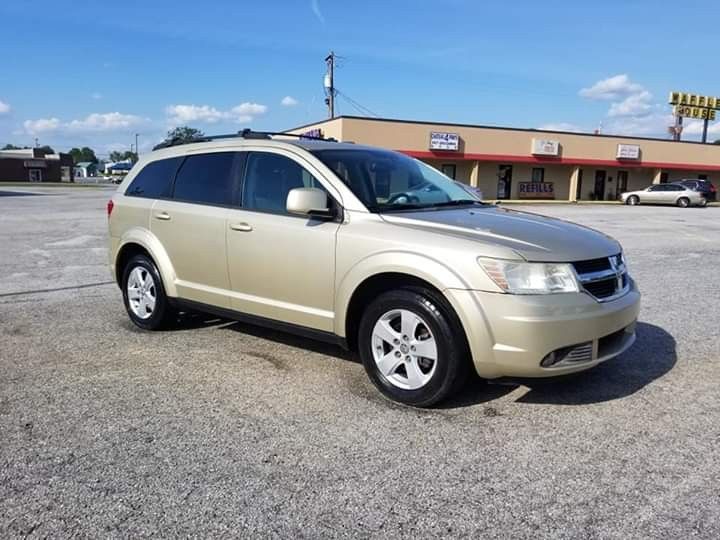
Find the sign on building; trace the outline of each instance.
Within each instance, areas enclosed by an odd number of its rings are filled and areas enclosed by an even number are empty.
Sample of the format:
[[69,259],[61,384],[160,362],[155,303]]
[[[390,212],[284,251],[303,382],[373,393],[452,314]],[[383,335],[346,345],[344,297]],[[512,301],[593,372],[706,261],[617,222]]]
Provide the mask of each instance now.
[[640,145],[618,144],[616,157],[617,159],[632,160],[636,160],[640,159]]
[[459,133],[437,132],[430,132],[430,150],[453,151],[459,151]]
[[555,199],[554,182],[520,182],[518,185],[518,190],[519,198],[524,199]]
[[560,145],[559,141],[550,140],[542,139],[538,139],[532,138],[532,155],[553,156],[558,156],[560,152]]

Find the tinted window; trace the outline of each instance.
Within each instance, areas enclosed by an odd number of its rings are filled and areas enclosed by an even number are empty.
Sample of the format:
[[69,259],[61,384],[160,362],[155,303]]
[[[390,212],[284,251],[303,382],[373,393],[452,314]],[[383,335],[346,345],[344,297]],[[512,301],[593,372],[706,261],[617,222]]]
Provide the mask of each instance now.
[[171,183],[181,159],[182,158],[171,158],[154,161],[148,164],[139,172],[126,191],[124,195],[152,198],[160,198],[168,196]]
[[432,167],[399,153],[377,149],[366,149],[361,147],[356,149],[321,150],[312,152],[337,175],[371,211],[390,211],[466,202],[472,204],[480,200],[469,196],[469,193]]
[[264,211],[276,213],[286,213],[286,203],[288,192],[293,188],[312,187],[326,190],[312,175],[296,162],[286,157],[277,154],[267,153],[251,153],[248,157],[245,176],[243,198],[243,207],[247,209]]
[[220,152],[204,154],[191,155],[186,158],[178,172],[174,187],[173,198],[177,200],[202,204],[229,205],[233,204],[234,181],[233,166],[237,152]]
[[657,192],[655,191],[665,191],[665,189],[666,185],[661,185],[663,184],[659,185],[650,186],[649,191]]
[[683,191],[687,188],[685,186],[681,185],[674,185],[670,186],[667,187],[669,187],[671,191]]

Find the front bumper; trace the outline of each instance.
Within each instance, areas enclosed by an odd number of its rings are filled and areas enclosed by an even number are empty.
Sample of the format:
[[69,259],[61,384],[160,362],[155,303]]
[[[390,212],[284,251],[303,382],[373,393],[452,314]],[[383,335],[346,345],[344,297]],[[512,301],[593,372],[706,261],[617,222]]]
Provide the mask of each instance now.
[[[640,306],[640,294],[632,279],[628,292],[621,297],[609,302],[599,302],[588,294],[582,293],[525,296],[474,291],[447,290],[466,331],[476,371],[483,378],[516,377],[548,377],[568,374],[588,369],[627,350],[635,340],[635,328]],[[575,349],[581,347],[583,354],[572,355],[548,367],[541,366],[541,361],[554,351],[559,351],[559,356]]]

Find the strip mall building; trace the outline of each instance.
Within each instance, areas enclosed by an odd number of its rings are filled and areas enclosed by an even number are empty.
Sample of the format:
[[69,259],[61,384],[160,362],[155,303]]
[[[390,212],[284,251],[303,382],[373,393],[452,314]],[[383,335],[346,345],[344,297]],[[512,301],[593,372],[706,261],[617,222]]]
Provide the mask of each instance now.
[[643,138],[457,124],[343,116],[289,130],[297,134],[304,133],[392,149],[420,159],[434,166],[451,177],[480,189],[486,199],[548,199],[572,201],[583,200],[615,200],[621,192],[644,188],[653,183],[663,183],[686,178],[707,179],[718,185],[720,178],[720,145]]

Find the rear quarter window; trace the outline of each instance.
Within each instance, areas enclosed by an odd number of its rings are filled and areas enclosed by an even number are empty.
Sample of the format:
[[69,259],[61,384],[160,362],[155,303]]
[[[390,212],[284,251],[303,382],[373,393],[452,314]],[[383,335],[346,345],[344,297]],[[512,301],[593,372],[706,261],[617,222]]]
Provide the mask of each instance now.
[[125,195],[130,196],[149,198],[164,198],[169,196],[171,185],[182,157],[157,160],[149,163],[139,172],[125,192]]

